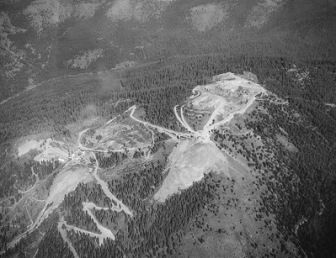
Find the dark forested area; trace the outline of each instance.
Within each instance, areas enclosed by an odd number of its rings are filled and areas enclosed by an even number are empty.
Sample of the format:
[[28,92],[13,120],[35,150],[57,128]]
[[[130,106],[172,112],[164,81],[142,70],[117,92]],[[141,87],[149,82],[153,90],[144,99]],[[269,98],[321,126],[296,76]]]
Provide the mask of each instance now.
[[[169,128],[180,129],[174,119],[173,107],[191,95],[191,91],[196,85],[207,83],[214,75],[226,72],[242,73],[249,70],[257,75],[261,84],[271,91],[288,100],[291,109],[286,112],[293,115],[293,110],[297,110],[304,118],[302,124],[297,124],[294,116],[284,117],[275,105],[261,102],[269,111],[270,116],[254,113],[256,119],[249,121],[248,126],[263,137],[271,137],[273,128],[282,127],[287,131],[292,142],[300,151],[294,155],[281,151],[277,153],[277,160],[290,169],[285,173],[279,174],[279,167],[268,164],[267,169],[279,180],[279,184],[269,183],[269,190],[275,193],[279,198],[277,202],[272,199],[264,199],[265,206],[277,215],[279,229],[289,235],[298,220],[303,216],[309,220],[299,229],[299,239],[309,256],[331,257],[335,252],[332,242],[335,238],[332,228],[335,214],[334,206],[336,198],[335,180],[336,132],[335,108],[328,107],[324,103],[336,103],[336,63],[332,61],[318,61],[292,60],[275,57],[253,57],[247,56],[229,57],[225,55],[204,55],[181,60],[173,58],[152,66],[128,69],[119,77],[122,88],[114,91],[103,89],[93,81],[79,84],[53,84],[25,93],[1,106],[0,119],[0,141],[5,147],[14,138],[46,131],[67,137],[70,133],[65,126],[89,117],[100,116],[108,119],[124,111],[131,105],[135,104],[143,106],[146,112],[146,120]],[[213,198],[213,189],[206,186],[212,178],[207,177],[179,195],[175,195],[164,204],[150,205],[146,199],[152,195],[161,182],[164,164],[156,163],[134,173],[123,175],[121,179],[116,179],[109,182],[111,191],[137,214],[132,219],[125,215],[126,226],[118,230],[116,242],[108,241],[101,247],[97,248],[97,241],[73,231],[69,237],[81,257],[103,257],[113,253],[116,257],[129,254],[155,256],[162,256],[174,253],[183,233],[183,229],[194,215],[198,213],[207,201]],[[82,201],[89,200],[102,206],[111,205],[100,189],[81,184],[74,193],[69,194],[63,203],[64,215],[69,223],[93,231],[97,230],[82,209]],[[35,178],[26,176],[33,165],[41,179],[52,172],[51,164],[30,164],[20,167],[14,162],[10,164],[10,169],[0,168],[1,177],[8,179],[8,185],[14,185],[13,178],[8,176],[9,172],[16,174],[18,178],[33,183]],[[59,236],[55,228],[50,228],[39,249],[38,257],[53,256],[48,246],[57,246],[63,250],[65,256],[70,251],[61,244]],[[108,157],[97,156],[101,168],[108,168],[119,163],[124,157],[112,154]],[[256,157],[250,156],[257,170],[262,168]],[[131,102],[122,102],[118,105],[111,105],[119,99],[131,99]],[[320,199],[325,207],[322,217],[318,215],[320,211]],[[307,71],[308,75],[301,79],[301,75]],[[297,67],[291,71],[294,63]],[[263,130],[266,124],[269,130]],[[317,221],[319,226],[313,224]]]
[[107,168],[118,165],[125,159],[127,158],[127,155],[124,153],[117,153],[111,152],[113,153],[108,153],[108,156],[107,156],[102,153],[97,153],[96,156],[97,159],[101,168]]
[[2,166],[0,169],[0,174],[2,177],[2,186],[0,189],[0,198],[11,196],[19,197],[18,189],[29,188],[36,182],[44,179],[54,171],[59,168],[60,164],[58,160],[54,161],[45,161],[39,162],[32,160],[27,160],[29,161],[21,162],[12,161],[6,166]]
[[[151,71],[152,66],[145,66],[143,72],[141,67],[127,69],[119,79],[123,89],[115,90],[101,89],[101,85],[94,80],[82,82],[79,91],[77,82],[68,81],[65,85],[60,83],[47,85],[42,88],[28,92],[1,106],[0,121],[0,143],[15,137],[32,134],[48,130],[66,134],[65,125],[90,116],[110,117],[119,112],[123,111],[132,103],[122,102],[116,106],[109,104],[114,101],[129,98],[145,107],[148,121],[168,127],[174,127],[172,107],[191,95],[191,89],[197,85],[206,83],[214,75],[226,72],[241,73],[245,71],[251,71],[256,74],[262,84],[282,97],[287,97],[299,104],[304,101],[336,103],[336,96],[334,84],[336,79],[335,69],[336,65],[335,61],[303,61],[272,57],[251,57],[247,56],[231,57],[224,55],[205,55],[200,57],[188,58],[183,61],[176,59],[167,60],[156,68]],[[303,80],[304,86],[288,71],[295,63],[300,70],[309,72],[309,79]]]
[[[101,211],[95,211],[98,220],[102,222],[111,221],[106,225],[113,225],[121,215],[124,226],[117,225],[116,241],[106,240],[102,246],[98,247],[96,240],[83,234],[71,231],[68,235],[72,242],[80,257],[125,257],[153,256],[158,257],[175,254],[180,243],[185,228],[190,220],[204,208],[214,197],[216,190],[216,182],[211,174],[205,176],[204,180],[195,184],[191,187],[178,195],[175,195],[164,203],[150,204],[147,199],[152,196],[155,190],[159,185],[162,180],[162,172],[163,168],[162,164],[155,162],[136,173],[126,174],[119,179],[115,179],[109,182],[109,186],[113,193],[125,204],[132,209],[134,215],[132,218],[124,213],[118,214],[104,218],[108,213]],[[61,210],[71,210],[73,218],[76,218],[76,225],[83,223],[85,218],[79,214],[85,214],[79,208],[81,201],[91,201],[99,205],[111,207],[111,203],[107,203],[103,200],[108,200],[96,185],[80,184],[74,192],[69,194],[63,202]],[[43,244],[40,248],[39,253],[47,255],[52,255],[52,249],[48,249],[48,244],[52,245],[58,238],[44,238]],[[76,206],[78,202],[78,208],[70,206]],[[57,236],[56,232],[52,232]]]
[[[323,107],[319,108],[313,104],[304,109],[299,109],[301,114],[299,118],[295,110],[300,103],[291,101],[288,107],[282,105],[281,112],[278,105],[265,101],[261,101],[260,105],[268,110],[268,116],[254,111],[251,116],[252,120],[247,122],[248,127],[251,128],[265,139],[269,138],[274,139],[280,127],[288,133],[288,137],[298,150],[298,152],[288,151],[277,147],[276,158],[277,163],[260,163],[257,156],[251,158],[257,169],[264,169],[273,175],[277,180],[270,180],[267,184],[269,191],[276,194],[277,198],[263,198],[265,207],[276,214],[279,230],[290,236],[294,230],[299,229],[299,239],[309,257],[333,257],[336,253],[331,244],[336,239],[335,235],[331,233],[331,229],[326,230],[327,226],[334,227],[333,219],[335,215],[334,202],[336,196],[335,187],[336,178],[334,173],[336,166],[336,148],[335,144],[336,136],[336,121],[327,115]],[[305,218],[302,227],[297,228],[297,223]]]

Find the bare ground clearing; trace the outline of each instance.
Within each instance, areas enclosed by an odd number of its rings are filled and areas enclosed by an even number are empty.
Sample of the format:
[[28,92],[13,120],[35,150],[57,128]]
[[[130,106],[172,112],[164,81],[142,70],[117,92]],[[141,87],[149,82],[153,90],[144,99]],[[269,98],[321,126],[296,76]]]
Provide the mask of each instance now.
[[[107,197],[117,203],[112,209],[118,212],[124,211],[127,215],[132,216],[132,211],[113,195],[109,189],[107,183],[98,176],[99,163],[94,152],[124,151],[134,148],[143,149],[154,145],[154,130],[166,134],[172,138],[177,144],[170,154],[167,169],[169,173],[154,198],[159,201],[163,201],[171,195],[189,187],[195,182],[201,180],[206,173],[217,172],[229,178],[242,177],[246,172],[247,166],[241,161],[230,156],[226,150],[220,150],[211,137],[214,130],[230,122],[236,115],[245,113],[254,103],[256,97],[267,92],[260,85],[231,73],[215,76],[213,83],[203,86],[198,86],[192,91],[196,96],[191,97],[188,104],[195,110],[205,110],[210,112],[210,118],[202,129],[197,131],[190,127],[183,113],[184,105],[178,110],[175,106],[174,110],[177,120],[187,129],[188,133],[178,132],[146,122],[134,116],[135,106],[126,111],[130,117],[122,121],[118,119],[112,119],[102,126],[92,129],[88,128],[79,133],[77,151],[73,153],[61,172],[57,175],[50,189],[49,195],[45,202],[44,207],[28,230],[12,241],[9,246],[13,247],[20,239],[40,225],[63,200],[65,195],[75,189],[79,182],[87,182],[94,179],[99,184]],[[108,209],[104,207],[99,207],[94,204],[83,202],[83,208],[94,220],[102,234],[85,231],[87,233],[98,238],[100,243],[106,238],[114,239],[113,232],[99,224],[91,211],[92,208],[99,209]],[[76,231],[84,231],[76,227],[68,225],[63,221],[60,225]],[[64,237],[64,232],[61,228],[60,232]]]

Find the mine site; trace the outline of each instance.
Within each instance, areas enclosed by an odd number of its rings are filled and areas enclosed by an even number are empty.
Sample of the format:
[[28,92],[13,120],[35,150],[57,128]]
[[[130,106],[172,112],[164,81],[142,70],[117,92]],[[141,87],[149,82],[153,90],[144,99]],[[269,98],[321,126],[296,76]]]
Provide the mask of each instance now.
[[214,257],[245,258],[296,257],[312,258],[336,257],[336,186],[336,87],[336,25],[336,0],[230,0],[226,1],[204,0],[200,1],[184,0],[0,0],[0,257],[64,258],[143,257],[192,258]]
[[[137,118],[137,106],[130,107],[122,117],[115,117],[102,125],[85,129],[78,133],[77,146],[66,147],[66,143],[55,141],[48,139],[44,142],[32,140],[24,143],[18,147],[18,156],[23,155],[33,149],[40,153],[33,159],[57,159],[65,165],[58,173],[51,183],[50,189],[43,200],[37,200],[43,204],[28,229],[17,237],[8,246],[13,247],[26,235],[39,227],[48,216],[62,203],[65,195],[75,190],[78,184],[92,181],[99,184],[104,193],[113,203],[112,207],[101,207],[91,202],[82,202],[83,209],[92,219],[101,233],[92,232],[67,224],[63,217],[57,226],[62,237],[72,251],[75,257],[79,257],[66,235],[69,230],[80,232],[99,239],[99,245],[106,238],[115,239],[114,234],[98,222],[91,210],[111,210],[132,216],[133,212],[109,190],[106,182],[99,177],[99,163],[96,157],[98,153],[105,155],[113,153],[120,153],[133,159],[135,152],[143,152],[146,160],[153,158],[151,152],[151,148],[154,144],[155,131],[165,134],[176,143],[168,157],[168,161],[163,173],[167,174],[161,186],[153,196],[154,201],[163,202],[171,196],[193,185],[193,183],[201,180],[205,174],[212,172],[221,174],[230,179],[240,177],[247,173],[247,168],[243,161],[232,156],[213,141],[213,132],[227,126],[238,115],[252,109],[256,100],[267,94],[266,90],[258,84],[239,75],[231,73],[214,76],[212,84],[195,87],[186,102],[174,107],[174,112],[176,119],[184,128],[184,132],[176,131],[152,124]],[[35,199],[39,186],[44,183],[36,177],[36,182],[32,188],[22,192],[23,196],[17,205],[24,199]]]

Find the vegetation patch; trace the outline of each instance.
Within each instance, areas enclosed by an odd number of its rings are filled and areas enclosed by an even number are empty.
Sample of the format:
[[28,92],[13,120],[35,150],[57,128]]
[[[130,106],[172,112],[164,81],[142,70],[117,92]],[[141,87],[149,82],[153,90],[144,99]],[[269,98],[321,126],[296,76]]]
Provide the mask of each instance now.
[[224,6],[220,4],[205,4],[207,5],[202,5],[194,7],[190,10],[190,17],[188,18],[193,26],[198,30],[202,32],[204,32],[211,29],[215,26],[219,24],[223,21],[228,17],[228,12]]

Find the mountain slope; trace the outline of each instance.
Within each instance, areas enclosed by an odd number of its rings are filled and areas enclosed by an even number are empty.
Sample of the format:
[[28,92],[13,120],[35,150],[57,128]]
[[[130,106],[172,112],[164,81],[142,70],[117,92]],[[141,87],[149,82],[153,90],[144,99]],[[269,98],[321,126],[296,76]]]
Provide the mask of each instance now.
[[[58,1],[41,0],[27,2],[1,3],[2,19],[11,23],[17,31],[8,34],[5,27],[2,27],[3,43],[7,40],[13,50],[8,49],[4,44],[1,52],[4,57],[11,59],[2,66],[2,100],[28,87],[44,80],[68,74],[109,69],[120,63],[127,61],[144,62],[176,55],[200,54],[227,51],[234,53],[256,55],[265,54],[295,56],[302,58],[326,58],[334,60],[333,50],[334,44],[335,5],[330,1],[263,1],[232,0],[224,3],[220,1],[191,1],[187,0],[165,1],[144,0],[140,1],[123,0],[115,1],[88,1],[79,3],[75,1]],[[100,51],[100,55],[88,60],[82,65],[73,65],[76,59],[81,58],[91,51]]]
[[336,121],[335,2],[331,1],[232,0],[228,1],[187,0],[165,1],[142,0],[90,1],[36,1],[1,1],[1,76],[0,133],[0,217],[1,255],[36,257],[61,256],[68,257],[204,257],[331,257],[335,256],[335,190]]

